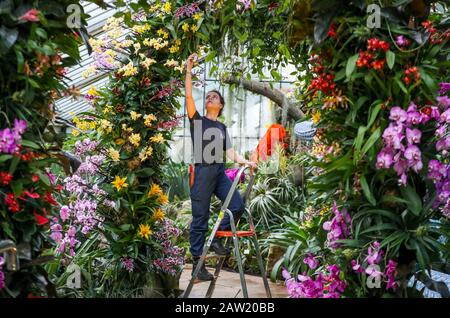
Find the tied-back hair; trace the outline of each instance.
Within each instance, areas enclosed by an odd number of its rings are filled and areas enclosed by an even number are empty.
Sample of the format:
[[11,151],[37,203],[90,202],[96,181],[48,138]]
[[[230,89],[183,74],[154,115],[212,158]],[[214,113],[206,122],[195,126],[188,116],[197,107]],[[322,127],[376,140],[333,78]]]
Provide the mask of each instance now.
[[218,90],[214,89],[209,91],[208,92],[208,93],[213,92],[217,93],[219,96],[220,102],[223,106],[219,112],[218,117],[220,117],[221,116],[224,109],[225,103],[224,97],[222,95]]

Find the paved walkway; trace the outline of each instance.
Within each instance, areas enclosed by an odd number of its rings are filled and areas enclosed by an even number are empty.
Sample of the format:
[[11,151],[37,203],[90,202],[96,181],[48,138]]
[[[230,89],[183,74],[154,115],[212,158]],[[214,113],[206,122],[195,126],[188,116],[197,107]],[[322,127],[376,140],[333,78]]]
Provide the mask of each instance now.
[[[243,298],[240,281],[239,273],[230,272],[225,270],[222,270],[216,283],[215,291],[212,296],[214,298]],[[245,275],[247,284],[248,292],[250,298],[266,298],[264,286],[261,277],[250,275]],[[281,283],[277,284],[269,281],[271,292],[273,298],[287,298],[288,296],[286,288]],[[200,282],[195,284],[190,295],[190,298],[203,298],[209,285],[209,282]],[[192,264],[186,264],[180,279],[180,289],[185,290],[191,277]],[[215,269],[206,267],[209,272],[213,273]]]

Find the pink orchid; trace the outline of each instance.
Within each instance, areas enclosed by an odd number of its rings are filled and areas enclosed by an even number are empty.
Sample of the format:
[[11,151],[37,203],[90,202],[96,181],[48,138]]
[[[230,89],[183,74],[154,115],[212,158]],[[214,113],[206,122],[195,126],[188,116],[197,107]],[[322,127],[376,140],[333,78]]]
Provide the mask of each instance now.
[[38,18],[39,11],[36,9],[30,9],[30,10],[25,13],[25,14],[18,18],[21,19],[19,20],[30,22],[38,22],[39,20],[39,16]]

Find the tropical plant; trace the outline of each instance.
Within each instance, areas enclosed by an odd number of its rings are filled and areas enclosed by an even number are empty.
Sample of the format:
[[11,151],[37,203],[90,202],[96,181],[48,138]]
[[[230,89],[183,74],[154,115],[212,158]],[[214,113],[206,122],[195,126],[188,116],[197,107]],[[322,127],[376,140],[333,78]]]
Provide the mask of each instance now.
[[184,163],[175,163],[171,161],[164,167],[164,180],[166,184],[167,188],[167,193],[170,201],[181,201],[189,198],[190,192],[188,174],[188,165]]
[[56,202],[52,196],[58,191],[54,186],[54,176],[49,170],[52,164],[61,164],[59,152],[64,135],[56,133],[51,124],[55,111],[55,99],[59,96],[77,93],[66,86],[63,81],[66,67],[73,65],[80,59],[78,47],[84,34],[85,16],[81,17],[79,30],[71,30],[66,23],[67,17],[66,8],[72,1],[2,1],[0,13],[0,75],[0,110],[1,114],[0,125],[0,188],[0,240],[9,239],[15,243],[19,251],[20,267],[16,272],[5,271],[6,280],[0,291],[1,297],[26,297],[32,293],[54,295],[54,289],[41,265],[49,258],[39,256],[46,243],[47,218]]

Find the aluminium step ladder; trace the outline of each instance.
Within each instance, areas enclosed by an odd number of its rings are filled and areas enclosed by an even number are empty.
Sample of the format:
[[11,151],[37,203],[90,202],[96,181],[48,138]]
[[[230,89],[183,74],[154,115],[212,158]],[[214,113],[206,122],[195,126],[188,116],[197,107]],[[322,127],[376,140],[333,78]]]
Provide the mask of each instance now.
[[[191,292],[200,270],[204,263],[213,239],[216,237],[232,238],[234,243],[233,251],[238,265],[242,290],[244,298],[248,298],[248,291],[245,279],[241,255],[239,249],[238,237],[248,237],[253,244],[260,269],[261,274],[267,297],[271,299],[271,293],[268,282],[257,239],[256,233],[252,216],[248,208],[245,209],[250,227],[250,231],[237,231],[232,212],[227,208],[230,202],[242,174],[250,166],[242,166],[239,170],[235,178],[219,213],[218,218],[209,237],[204,246],[202,254],[186,289],[180,297],[188,298]],[[216,255],[219,259],[214,274],[214,278],[210,283],[205,298],[211,298],[214,291],[217,280],[227,255],[222,256]],[[231,231],[219,231],[219,226],[225,215],[226,212],[230,218]],[[255,177],[255,173],[251,173],[248,185],[243,199],[246,204],[254,182]]]

